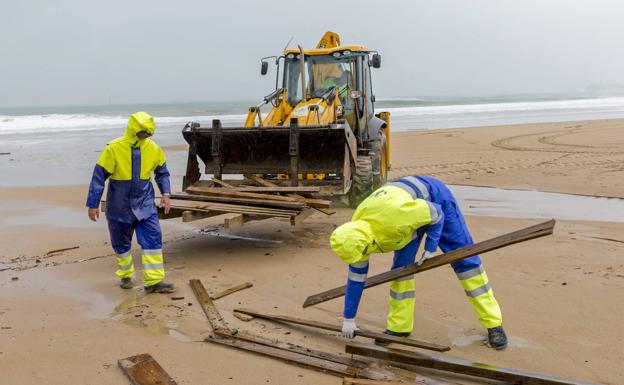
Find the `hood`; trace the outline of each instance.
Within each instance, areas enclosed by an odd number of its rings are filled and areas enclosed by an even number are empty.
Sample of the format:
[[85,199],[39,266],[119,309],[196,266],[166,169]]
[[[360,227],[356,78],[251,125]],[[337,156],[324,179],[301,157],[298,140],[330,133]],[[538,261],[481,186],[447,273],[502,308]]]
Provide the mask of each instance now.
[[146,112],[141,111],[135,113],[130,116],[126,130],[124,135],[136,138],[137,133],[142,131],[146,131],[152,135],[155,133],[155,125],[154,118]]
[[372,252],[373,234],[370,224],[365,221],[359,220],[345,223],[334,230],[330,239],[330,244],[333,251],[345,262],[349,264],[368,259],[369,254]]

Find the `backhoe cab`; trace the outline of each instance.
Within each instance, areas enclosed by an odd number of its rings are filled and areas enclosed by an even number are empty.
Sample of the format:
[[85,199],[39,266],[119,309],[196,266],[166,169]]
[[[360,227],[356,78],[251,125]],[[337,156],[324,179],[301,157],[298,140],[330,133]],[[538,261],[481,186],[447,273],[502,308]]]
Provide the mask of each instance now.
[[[198,123],[187,123],[182,133],[190,146],[187,174],[184,181],[184,189],[200,180],[198,157],[205,164],[205,174],[212,174],[219,179],[224,174],[256,174],[282,184],[320,185],[322,195],[347,197],[351,205],[356,205],[375,188],[385,183],[389,166],[389,138],[390,116],[388,112],[375,113],[370,68],[380,68],[381,55],[362,46],[353,45],[341,46],[339,35],[327,31],[314,49],[305,50],[300,47],[286,49],[281,56],[266,57],[261,60],[261,75],[267,75],[271,60],[276,68],[276,89],[264,98],[260,104],[250,108],[243,127],[222,127],[219,120],[212,121],[212,127],[204,128]],[[265,115],[261,108],[269,103],[271,107]]]

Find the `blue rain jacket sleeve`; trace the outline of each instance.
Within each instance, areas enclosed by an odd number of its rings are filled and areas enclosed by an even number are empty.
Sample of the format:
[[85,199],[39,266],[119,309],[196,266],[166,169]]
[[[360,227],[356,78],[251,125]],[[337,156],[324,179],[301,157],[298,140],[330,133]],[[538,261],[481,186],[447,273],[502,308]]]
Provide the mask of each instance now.
[[155,180],[159,189],[162,194],[171,194],[170,181],[170,174],[168,169],[166,163],[163,163],[162,166],[156,167],[154,171],[155,176]]
[[362,295],[369,268],[368,261],[361,261],[349,265],[349,270],[347,283],[343,316],[350,319],[355,318]]
[[111,175],[106,169],[98,164],[95,165],[89,188],[86,205],[89,208],[98,208],[100,204],[101,199],[105,186],[105,182],[107,178]]
[[441,206],[435,203],[428,202],[430,208],[431,214],[431,224],[427,227],[426,231],[427,237],[425,244],[424,249],[432,253],[435,252],[438,246],[444,225],[444,215]]

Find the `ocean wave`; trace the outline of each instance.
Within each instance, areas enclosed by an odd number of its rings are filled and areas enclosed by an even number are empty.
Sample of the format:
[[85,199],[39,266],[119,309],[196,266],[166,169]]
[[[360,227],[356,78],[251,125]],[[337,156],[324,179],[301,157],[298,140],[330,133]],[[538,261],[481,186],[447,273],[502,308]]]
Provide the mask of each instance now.
[[624,97],[613,97],[611,98],[566,100],[525,102],[513,102],[470,104],[444,105],[440,106],[419,106],[403,107],[375,108],[379,110],[389,111],[393,117],[406,116],[451,115],[506,113],[541,112],[563,112],[567,111],[572,112],[576,110],[586,112],[602,111],[607,112],[620,111],[624,112]]
[[[28,115],[18,116],[0,115],[0,135],[7,134],[76,131],[91,131],[125,127],[129,118],[126,116],[119,116],[95,114],[46,114],[44,115]],[[221,119],[224,123],[243,122],[246,115],[202,115],[200,116],[173,116],[155,117],[157,126],[179,124],[181,128],[186,122],[193,121],[199,121],[205,124],[213,119]]]
[[[432,118],[451,119],[478,117],[483,119],[494,118],[501,116],[524,116],[559,113],[563,116],[570,116],[586,113],[592,116],[611,116],[615,113],[624,115],[624,97],[611,97],[609,98],[583,99],[519,102],[509,102],[424,106],[420,104],[421,99],[411,98],[399,99],[385,99],[405,102],[410,101],[415,105],[401,106],[376,107],[376,111],[389,111],[393,118],[416,120],[421,119],[425,121]],[[102,130],[125,127],[127,123],[127,115],[84,114],[50,114],[14,116],[10,115],[0,115],[0,135],[9,134],[74,131],[87,131]],[[180,128],[188,121],[199,121],[205,126],[210,124],[212,119],[221,119],[224,125],[242,125],[246,116],[242,114],[209,114],[178,116],[155,116],[157,126],[176,126]]]

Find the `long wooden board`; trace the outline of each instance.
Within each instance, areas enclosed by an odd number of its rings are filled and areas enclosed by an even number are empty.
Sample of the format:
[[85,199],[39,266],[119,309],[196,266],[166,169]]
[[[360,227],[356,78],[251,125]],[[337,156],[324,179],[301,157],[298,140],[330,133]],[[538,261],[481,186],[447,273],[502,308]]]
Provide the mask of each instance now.
[[145,353],[118,360],[118,365],[121,369],[128,377],[133,385],[177,385],[177,383],[160,365],[150,354]]
[[[422,265],[414,264],[395,269],[367,278],[365,288],[373,287],[387,282],[442,266],[464,258],[488,252],[514,244],[549,235],[553,233],[555,219],[493,238],[468,246],[446,253],[425,261]],[[334,299],[345,295],[346,285],[310,296],[306,299],[303,305],[304,308]]]
[[267,216],[277,216],[287,218],[298,215],[299,211],[298,210],[278,209],[258,207],[232,205],[211,203],[207,202],[202,202],[182,201],[172,200],[171,205],[173,209],[185,211],[186,210],[204,212],[215,212],[241,214],[245,214]]
[[268,356],[282,360],[295,365],[319,370],[330,374],[342,377],[347,376],[354,376],[355,369],[347,365],[330,361],[316,357],[309,356],[290,351],[284,350],[278,348],[240,339],[217,337],[209,337],[205,340],[209,342],[232,347]]
[[[274,200],[292,202],[301,202],[301,200],[290,196],[245,192],[228,191],[232,189],[220,188],[212,188],[197,186],[190,186],[184,191],[191,194],[211,196],[216,195],[243,198]],[[330,206],[331,202],[328,200],[305,198],[305,204],[311,207],[319,207],[326,208]]]
[[186,200],[195,201],[210,202],[227,203],[243,205],[249,205],[261,207],[267,206],[272,207],[292,209],[300,209],[306,206],[304,202],[288,202],[272,200],[266,200],[220,196],[206,196],[190,194],[171,194],[171,199]]
[[[294,344],[280,341],[276,339],[269,339],[244,332],[242,333],[238,333],[234,336],[224,336],[268,346],[295,353],[317,358],[358,368],[365,368],[369,366],[367,362],[336,354],[320,351]],[[209,336],[206,340],[210,340]]]
[[197,279],[191,279],[189,283],[199,303],[208,319],[214,333],[218,333],[222,335],[231,335],[236,333],[237,331],[229,329],[219,312],[212,301],[201,281]]
[[[250,315],[254,317],[270,320],[276,322],[282,322],[295,324],[337,332],[341,332],[342,328],[338,325],[331,324],[318,321],[311,321],[283,315],[267,314],[248,309],[235,309],[234,311],[244,314]],[[408,338],[392,336],[363,329],[360,329],[354,333],[357,336],[395,343],[436,351],[442,352],[450,350],[450,347],[432,343]]]
[[359,355],[433,369],[484,378],[521,384],[542,385],[600,385],[600,384],[544,374],[501,367],[494,365],[475,362],[438,355],[432,355],[410,351],[356,343],[347,343],[345,352]]
[[280,342],[270,341],[254,336],[242,334],[228,337],[209,336],[206,341],[256,353],[287,362],[299,366],[309,368],[340,377],[358,377],[377,380],[391,380],[423,385],[457,385],[457,384],[439,380],[434,378],[396,368],[375,364],[371,365],[364,361],[351,359],[327,352],[323,352],[300,346]]
[[[228,191],[239,192],[264,193],[280,193],[284,194],[291,193],[316,193],[320,192],[320,187],[316,186],[270,186],[272,187],[264,186],[260,187],[254,186],[225,186]],[[219,182],[222,184],[225,182]]]

